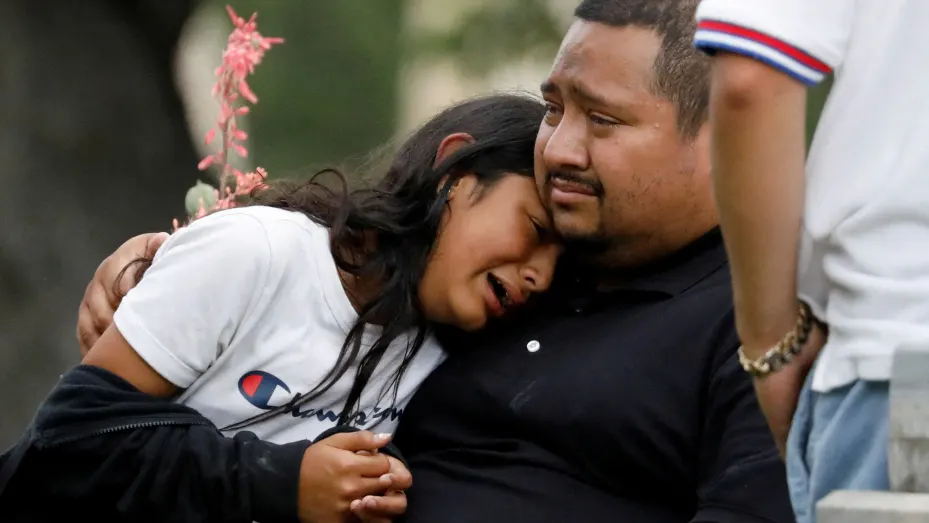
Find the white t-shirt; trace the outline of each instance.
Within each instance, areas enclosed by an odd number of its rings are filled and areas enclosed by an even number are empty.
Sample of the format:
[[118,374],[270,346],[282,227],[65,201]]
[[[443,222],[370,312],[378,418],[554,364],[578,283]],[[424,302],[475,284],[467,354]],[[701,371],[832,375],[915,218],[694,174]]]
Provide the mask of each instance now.
[[813,390],[827,391],[857,380],[889,380],[893,351],[903,347],[929,349],[929,142],[929,0],[703,0],[698,9],[697,47],[711,52],[720,49],[754,57],[808,84],[815,84],[834,71],[835,81],[819,123],[807,162],[807,191],[799,261],[799,290],[818,316],[830,325],[829,341],[819,357],[813,380]]
[[[334,366],[344,340],[357,315],[342,286],[330,249],[328,230],[299,213],[265,207],[246,207],[209,215],[176,232],[158,251],[153,263],[137,287],[129,292],[115,313],[114,324],[139,355],[161,375],[184,391],[177,401],[197,410],[221,428],[287,403],[296,393],[309,393]],[[405,405],[425,377],[443,360],[444,352],[431,336],[404,373],[395,404],[391,393],[381,398],[384,385],[404,355],[407,337],[396,340],[375,371],[362,397],[360,413],[350,422],[360,428],[391,433]],[[313,438],[335,424],[351,388],[357,367],[353,365],[327,393],[297,408],[299,412],[282,414],[246,428],[265,440],[281,443]],[[380,329],[368,325],[363,347],[371,346]]]

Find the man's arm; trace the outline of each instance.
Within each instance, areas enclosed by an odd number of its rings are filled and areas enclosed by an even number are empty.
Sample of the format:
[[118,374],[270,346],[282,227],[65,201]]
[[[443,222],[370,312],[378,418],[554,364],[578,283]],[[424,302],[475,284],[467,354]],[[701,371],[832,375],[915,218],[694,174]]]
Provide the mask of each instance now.
[[[797,312],[796,264],[804,199],[805,128],[806,86],[817,84],[843,62],[854,17],[854,3],[846,0],[758,0],[748,3],[741,0],[702,0],[697,12],[696,47],[713,56],[710,110],[714,185],[724,237],[730,258],[738,330],[748,358],[758,358],[794,328]],[[799,360],[764,380],[756,380],[758,396],[779,446],[783,449],[797,397],[810,364],[816,357],[813,339]]]
[[[129,239],[99,265],[92,279],[87,286],[79,307],[76,334],[82,357],[86,355],[97,340],[113,321],[113,315],[121,300],[137,282],[140,275],[138,271],[142,266],[130,266],[132,262],[139,259],[151,260],[159,248],[169,237],[167,233],[147,233]],[[119,278],[120,273],[125,267],[129,267],[123,277]]]
[[[795,79],[754,59],[735,54],[719,53],[714,59],[711,98],[712,154],[714,183],[721,224],[730,260],[738,331],[747,358],[759,358],[795,327],[797,312],[796,266],[804,199],[805,121],[806,87]],[[806,351],[802,360],[756,382],[758,397],[782,453],[798,395],[813,355]]]
[[796,264],[804,199],[805,125],[806,87],[785,74],[753,59],[733,54],[721,53],[714,59],[711,96],[712,156],[714,188],[731,265],[738,332],[746,349],[760,349],[762,354],[793,329],[796,321]]
[[731,326],[722,337],[719,350],[714,359],[709,380],[706,386],[698,464],[698,509],[691,523],[794,523],[794,517],[787,488],[785,467],[778,454],[753,390],[751,377],[740,367],[736,353],[738,341]]

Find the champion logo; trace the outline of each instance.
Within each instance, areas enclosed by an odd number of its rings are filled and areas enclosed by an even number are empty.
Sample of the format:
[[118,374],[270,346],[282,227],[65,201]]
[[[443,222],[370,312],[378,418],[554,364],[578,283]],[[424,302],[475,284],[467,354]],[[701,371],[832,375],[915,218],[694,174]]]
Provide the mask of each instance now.
[[257,370],[248,372],[241,377],[238,383],[238,388],[243,397],[254,406],[261,409],[269,410],[278,406],[270,404],[275,391],[280,388],[290,394],[290,389],[281,379],[269,373]]
[[[242,396],[251,404],[259,409],[270,410],[286,404],[292,399],[298,399],[300,395],[293,396],[289,387],[285,382],[276,376],[264,371],[255,370],[246,373],[239,379],[238,388]],[[346,423],[361,427],[369,425],[373,426],[385,420],[395,421],[403,414],[403,409],[392,406],[386,408],[372,407],[368,410],[354,413]],[[298,406],[291,406],[281,414],[289,414],[295,418],[310,420],[331,424],[339,423],[339,412],[326,408],[319,408],[307,406],[301,410]]]

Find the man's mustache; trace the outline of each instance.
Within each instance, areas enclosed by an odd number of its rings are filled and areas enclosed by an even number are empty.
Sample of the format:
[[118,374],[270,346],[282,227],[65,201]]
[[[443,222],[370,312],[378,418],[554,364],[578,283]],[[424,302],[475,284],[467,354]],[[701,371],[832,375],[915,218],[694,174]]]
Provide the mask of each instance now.
[[557,178],[564,181],[585,186],[591,189],[597,197],[602,197],[604,193],[604,189],[599,180],[584,177],[577,173],[565,171],[549,171],[547,174],[547,184],[551,185],[552,179]]

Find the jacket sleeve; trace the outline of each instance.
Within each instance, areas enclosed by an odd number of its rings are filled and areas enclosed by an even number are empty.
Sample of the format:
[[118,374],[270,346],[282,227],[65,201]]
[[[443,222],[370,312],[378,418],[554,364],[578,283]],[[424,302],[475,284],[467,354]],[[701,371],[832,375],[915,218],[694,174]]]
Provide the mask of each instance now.
[[143,394],[119,377],[102,369],[81,365],[66,374],[41,407],[23,440],[0,460],[0,491],[0,507],[8,516],[21,515],[9,521],[52,521],[52,514],[97,521],[222,522],[297,522],[297,499],[301,462],[309,440],[282,445],[265,442],[248,432],[241,432],[230,438],[223,436],[209,421],[193,409]]

